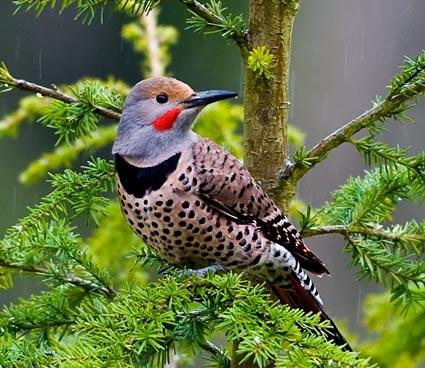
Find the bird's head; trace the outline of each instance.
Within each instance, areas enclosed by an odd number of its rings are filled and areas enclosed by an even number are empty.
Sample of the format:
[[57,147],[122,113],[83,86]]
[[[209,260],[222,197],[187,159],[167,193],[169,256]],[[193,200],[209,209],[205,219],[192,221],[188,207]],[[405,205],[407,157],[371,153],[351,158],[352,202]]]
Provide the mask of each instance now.
[[186,84],[173,78],[163,77],[156,77],[141,81],[134,86],[127,97],[118,129],[117,138],[113,147],[113,154],[119,154],[139,163],[144,160],[148,163],[170,156],[192,142],[196,137],[191,130],[197,116],[204,106],[219,100],[235,97],[237,93],[221,90],[213,90],[198,92],[194,92],[192,88]]

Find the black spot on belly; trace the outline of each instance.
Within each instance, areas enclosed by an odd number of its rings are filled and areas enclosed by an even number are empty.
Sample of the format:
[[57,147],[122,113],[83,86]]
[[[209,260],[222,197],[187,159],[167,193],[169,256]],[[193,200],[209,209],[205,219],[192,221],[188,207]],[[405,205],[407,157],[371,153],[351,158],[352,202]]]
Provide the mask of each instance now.
[[141,168],[131,165],[123,158],[119,154],[115,154],[115,167],[122,185],[127,193],[131,194],[138,198],[143,197],[146,193],[157,190],[163,185],[169,176],[176,168],[181,155],[181,153],[176,154],[158,165],[150,167]]

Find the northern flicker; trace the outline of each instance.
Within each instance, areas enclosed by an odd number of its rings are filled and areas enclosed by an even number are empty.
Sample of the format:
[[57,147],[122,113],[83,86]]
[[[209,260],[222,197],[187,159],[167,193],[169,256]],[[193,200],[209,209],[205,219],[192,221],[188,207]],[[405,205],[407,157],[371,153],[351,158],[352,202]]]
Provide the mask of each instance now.
[[[309,312],[320,312],[323,319],[329,319],[323,308],[322,301],[306,270],[318,275],[328,272],[321,260],[306,246],[297,230],[237,159],[215,143],[194,133],[192,129],[196,118],[204,106],[216,101],[235,97],[236,93],[219,90],[195,92],[186,84],[175,79],[162,77],[143,80],[134,86],[127,98],[113,148],[117,174],[117,189],[123,213],[134,231],[161,256],[173,264],[184,265],[197,269],[213,266],[240,271],[264,280],[282,302]],[[350,349],[344,338],[332,322],[329,339]]]

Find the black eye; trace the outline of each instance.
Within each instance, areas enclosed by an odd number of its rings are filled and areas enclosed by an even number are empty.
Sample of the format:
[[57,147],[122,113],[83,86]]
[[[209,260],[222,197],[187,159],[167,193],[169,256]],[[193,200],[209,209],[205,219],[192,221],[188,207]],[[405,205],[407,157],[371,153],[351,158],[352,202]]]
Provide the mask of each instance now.
[[167,95],[162,93],[162,94],[157,95],[156,100],[157,102],[162,104],[168,102],[168,97]]

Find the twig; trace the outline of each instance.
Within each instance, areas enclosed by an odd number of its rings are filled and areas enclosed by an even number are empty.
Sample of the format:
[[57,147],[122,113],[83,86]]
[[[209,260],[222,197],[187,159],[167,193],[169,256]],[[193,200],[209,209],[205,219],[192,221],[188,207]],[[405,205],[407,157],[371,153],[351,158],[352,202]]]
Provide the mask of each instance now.
[[[19,89],[39,94],[43,96],[52,98],[70,104],[78,102],[78,99],[70,95],[64,93],[60,91],[56,88],[49,88],[21,79],[16,79],[12,78],[10,85],[18,89]],[[120,120],[121,114],[117,112],[104,108],[105,107],[94,106],[94,111],[99,114],[105,117],[115,120]]]
[[70,325],[75,323],[75,320],[71,319],[64,319],[62,320],[43,322],[43,321],[38,324],[34,324],[30,323],[29,324],[19,323],[14,323],[14,321],[9,321],[10,325],[15,329],[30,331],[42,329],[44,330],[50,328],[55,328],[60,326],[64,326],[67,327]]
[[204,343],[200,343],[200,347],[206,351],[207,351],[213,355],[224,355],[224,352],[218,347],[209,341],[205,341]]
[[317,164],[324,160],[330,152],[342,144],[349,141],[353,135],[365,128],[372,126],[375,122],[392,116],[397,109],[412,98],[425,92],[425,84],[423,80],[418,80],[411,85],[406,92],[395,96],[390,95],[384,100],[335,131],[322,140],[308,152],[307,157],[309,165],[296,164],[284,171],[278,185],[277,192],[281,196],[288,195],[289,199],[295,194],[295,188],[300,179],[312,168]]
[[[346,237],[356,234],[375,237],[393,242],[401,240],[401,235],[389,232],[384,229],[374,228],[358,227],[339,225],[331,225],[329,226],[315,227],[302,231],[301,235],[304,237],[311,237],[320,235],[333,234],[340,234]],[[425,241],[425,237],[424,236],[409,234],[412,240],[414,239],[418,241]]]
[[231,343],[231,368],[240,368],[238,356],[237,352],[239,343],[238,342],[238,341],[233,340]]
[[43,276],[58,278],[63,281],[76,286],[80,287],[85,290],[89,292],[95,292],[103,295],[109,298],[112,298],[116,296],[116,291],[111,288],[101,285],[95,283],[78,277],[73,274],[69,274],[66,276],[62,276],[58,277],[55,275],[53,275],[46,269],[30,265],[21,265],[13,263],[9,263],[3,260],[0,260],[0,267],[12,269],[24,272],[31,273]]
[[162,63],[161,58],[160,49],[157,34],[157,12],[154,8],[150,12],[142,16],[142,20],[145,25],[147,44],[147,55],[149,59],[150,71],[150,77],[156,77],[164,75],[164,63]]
[[[205,6],[196,0],[178,0],[183,4],[191,11],[195,14],[202,18],[211,26],[216,26],[221,28],[224,24],[222,19],[220,17],[213,13]],[[241,50],[242,56],[248,55],[249,45],[247,35],[242,33],[237,36],[233,38],[235,42]]]
[[222,19],[218,16],[213,13],[206,7],[202,4],[195,0],[180,0],[184,5],[194,13],[202,18],[206,21],[211,25],[222,25]]
[[109,298],[113,298],[117,294],[115,290],[109,287],[103,286],[87,280],[83,279],[72,274],[68,274],[68,276],[63,278],[64,281],[74,285],[80,287],[89,292],[99,292]]

